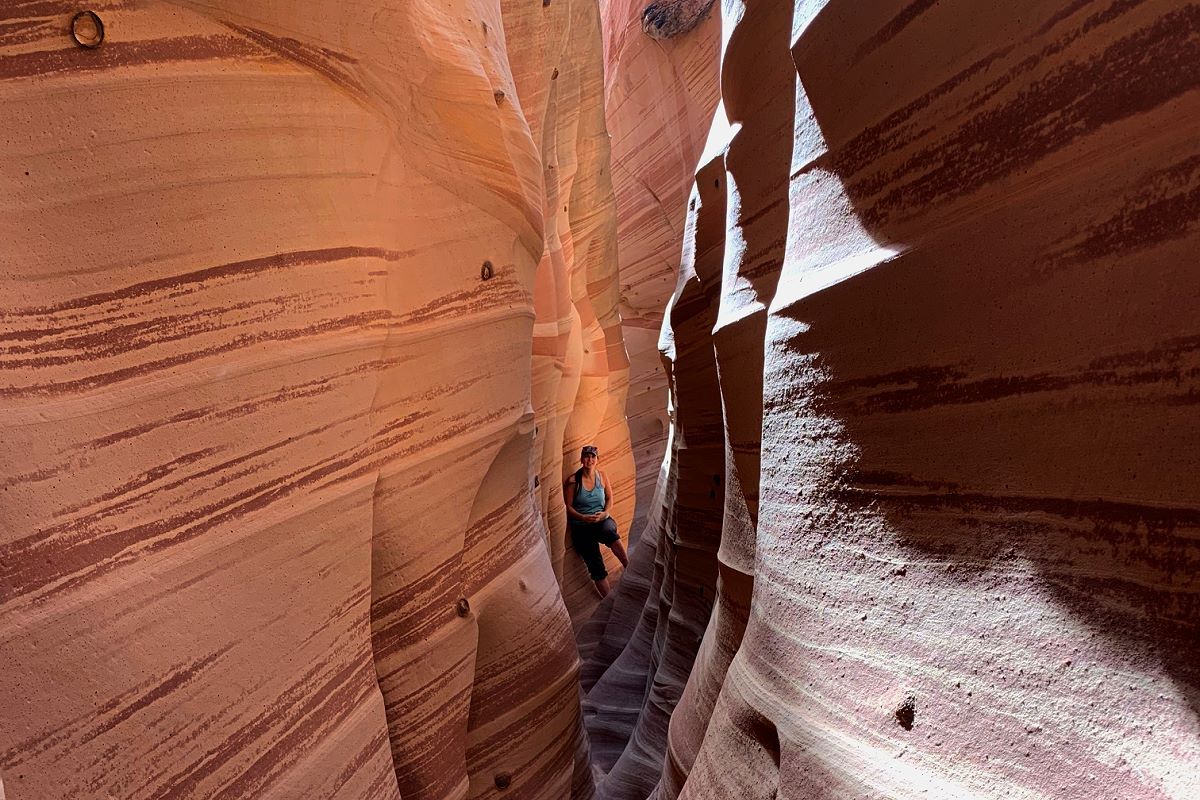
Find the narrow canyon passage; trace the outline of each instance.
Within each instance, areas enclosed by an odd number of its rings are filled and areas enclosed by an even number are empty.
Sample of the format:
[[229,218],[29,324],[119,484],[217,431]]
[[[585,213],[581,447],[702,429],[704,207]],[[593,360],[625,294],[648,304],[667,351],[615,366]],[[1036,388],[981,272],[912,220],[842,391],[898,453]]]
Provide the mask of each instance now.
[[[0,7],[0,292],[0,800],[202,798],[738,800],[1200,797],[1200,348],[1200,8],[1179,0],[1023,0],[1005,5],[907,0],[310,0],[15,0]],[[602,547],[616,589],[602,601],[569,539],[562,490],[584,444],[596,445],[629,568]]]

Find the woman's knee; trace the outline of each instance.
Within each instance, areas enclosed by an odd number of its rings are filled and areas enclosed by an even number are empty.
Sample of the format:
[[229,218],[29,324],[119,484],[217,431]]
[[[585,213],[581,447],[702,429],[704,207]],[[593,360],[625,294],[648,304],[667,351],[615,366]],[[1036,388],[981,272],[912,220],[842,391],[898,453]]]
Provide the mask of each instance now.
[[603,532],[614,536],[618,535],[618,531],[616,523],[614,519],[609,517],[602,521],[602,528]]

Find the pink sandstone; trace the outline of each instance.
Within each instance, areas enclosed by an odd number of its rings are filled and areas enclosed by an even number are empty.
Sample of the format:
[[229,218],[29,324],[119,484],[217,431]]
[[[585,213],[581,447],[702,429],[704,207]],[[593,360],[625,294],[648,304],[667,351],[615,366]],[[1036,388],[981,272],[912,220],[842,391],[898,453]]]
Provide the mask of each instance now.
[[[40,0],[0,8],[0,238],[0,754],[0,798],[496,798],[642,800],[1185,798],[1200,796],[1200,416],[1199,284],[1190,273],[1200,235],[1200,13],[1181,0],[1023,0],[1005,5],[833,0],[384,0],[371,4],[250,0],[102,0],[103,42],[71,40],[72,3]],[[599,444],[632,563],[602,604],[567,539],[560,486],[584,443]]]
[[[630,572],[650,580],[623,586],[585,675],[589,727],[607,798],[1187,798],[1200,794],[1197,642],[1200,508],[1196,283],[1188,274],[1199,228],[1197,14],[1185,3],[1028,2],[1002,7],[922,2],[797,2],[793,13],[765,0],[724,3],[723,103],[696,174],[676,304],[704,277],[696,252],[724,249],[718,317],[711,330],[671,322],[664,341],[673,388],[683,384],[681,353],[713,352],[725,411],[725,518],[714,560],[720,589],[711,615],[679,588],[697,568],[672,551],[698,485],[682,479],[690,453],[674,446],[646,536],[660,535],[653,574],[634,556]],[[666,651],[672,630],[708,624],[700,646]],[[617,624],[615,610],[644,595],[647,609],[634,626]],[[707,386],[673,398],[681,412],[712,396]],[[761,386],[761,447],[747,428]]]
[[[629,353],[631,374],[627,411],[637,471],[637,508],[631,534],[638,537],[651,507],[670,423],[667,411],[667,383],[658,352],[658,334],[665,306],[674,288],[687,203],[696,162],[704,143],[704,134],[718,99],[720,15],[711,13],[712,0],[656,3],[639,0],[607,0],[601,3],[605,59],[605,94],[607,126],[612,139],[612,176],[617,205],[617,228],[622,330]],[[646,9],[662,11],[670,18],[689,21],[694,27],[686,33],[655,39],[643,33]]]

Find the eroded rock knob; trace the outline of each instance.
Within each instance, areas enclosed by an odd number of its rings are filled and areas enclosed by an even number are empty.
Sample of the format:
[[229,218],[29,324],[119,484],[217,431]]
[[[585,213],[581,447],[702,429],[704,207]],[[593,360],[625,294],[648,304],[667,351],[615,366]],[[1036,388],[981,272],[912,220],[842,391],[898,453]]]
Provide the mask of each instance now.
[[98,48],[104,39],[104,28],[102,20],[94,11],[85,10],[76,14],[72,19],[70,25],[70,33],[72,38],[79,46],[90,49]]
[[697,26],[708,14],[715,0],[654,0],[642,10],[642,27],[644,32],[652,38],[665,39],[683,34]]

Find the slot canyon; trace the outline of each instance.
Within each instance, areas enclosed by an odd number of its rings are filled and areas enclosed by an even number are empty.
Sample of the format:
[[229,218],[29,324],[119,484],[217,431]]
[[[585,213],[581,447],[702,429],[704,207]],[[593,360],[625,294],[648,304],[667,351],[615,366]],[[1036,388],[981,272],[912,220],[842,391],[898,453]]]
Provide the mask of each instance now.
[[[1176,0],[168,0],[4,0],[0,11],[0,783],[0,800],[506,800],[1144,800],[1200,798],[1200,53],[1200,5]],[[630,564],[602,548],[614,589],[602,599],[570,539],[563,487],[592,443]]]

